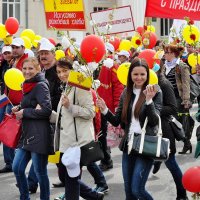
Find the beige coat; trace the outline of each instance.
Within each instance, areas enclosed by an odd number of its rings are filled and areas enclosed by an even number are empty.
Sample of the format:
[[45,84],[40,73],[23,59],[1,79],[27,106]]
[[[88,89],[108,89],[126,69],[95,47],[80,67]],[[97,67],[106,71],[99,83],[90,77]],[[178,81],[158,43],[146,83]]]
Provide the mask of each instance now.
[[[70,103],[70,108],[68,109],[63,106],[61,106],[61,101],[59,102],[57,111],[56,124],[55,134],[54,141],[54,147],[55,151],[65,152],[69,147],[75,146],[79,145],[80,147],[86,144],[87,144],[94,139],[94,134],[93,119],[95,115],[94,102],[93,103],[92,93],[89,91],[73,87],[72,88],[68,96]],[[75,128],[74,123],[74,117],[76,122],[76,127],[78,138],[78,143],[76,140]],[[74,98],[74,93],[75,95],[75,105],[73,104]],[[59,114],[60,116],[60,125],[58,125],[59,119]]]

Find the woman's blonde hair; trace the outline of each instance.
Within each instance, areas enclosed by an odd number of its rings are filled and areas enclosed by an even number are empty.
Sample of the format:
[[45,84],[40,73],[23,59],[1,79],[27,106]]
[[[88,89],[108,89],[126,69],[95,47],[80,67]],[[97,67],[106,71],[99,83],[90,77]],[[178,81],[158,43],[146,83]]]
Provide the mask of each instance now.
[[28,58],[27,58],[23,61],[22,65],[24,65],[24,63],[28,63],[28,62],[32,63],[34,67],[35,67],[38,72],[41,72],[41,68],[39,63],[37,59],[38,58],[32,57]]

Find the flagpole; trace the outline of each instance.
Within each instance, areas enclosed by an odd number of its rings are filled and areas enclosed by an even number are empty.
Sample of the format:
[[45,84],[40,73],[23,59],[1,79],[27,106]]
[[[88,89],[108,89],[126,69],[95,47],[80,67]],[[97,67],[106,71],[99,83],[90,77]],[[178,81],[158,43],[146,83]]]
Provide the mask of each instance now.
[[7,95],[6,95],[12,107],[14,107],[14,106],[10,100]]

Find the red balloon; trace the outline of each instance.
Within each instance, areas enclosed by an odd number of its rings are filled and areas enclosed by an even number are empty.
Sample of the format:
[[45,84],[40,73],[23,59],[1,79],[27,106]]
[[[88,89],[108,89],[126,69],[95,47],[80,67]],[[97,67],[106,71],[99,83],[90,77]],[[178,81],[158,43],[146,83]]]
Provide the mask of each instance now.
[[105,50],[105,45],[101,38],[95,35],[88,35],[83,39],[81,44],[80,47],[80,52],[82,56],[86,61],[87,63],[91,62],[95,62],[98,63],[103,57],[106,51]]
[[200,167],[192,167],[188,169],[184,174],[182,178],[182,182],[184,187],[187,191],[196,193],[200,192]]
[[152,49],[155,45],[157,41],[157,37],[155,33],[148,31],[146,31],[142,36],[142,40],[143,46],[147,49]]
[[56,43],[55,40],[52,38],[48,38],[48,39],[55,47]]
[[143,27],[140,26],[136,28],[136,31],[142,36],[144,32],[145,31]]
[[110,37],[109,42],[110,43],[114,46],[115,50],[115,51],[119,48],[120,42],[121,42],[119,38],[115,37],[114,38]]
[[147,49],[143,50],[142,52],[140,52],[138,57],[140,58],[144,58],[148,64],[149,68],[152,69],[154,65],[155,61],[154,56],[156,53],[156,51],[151,49]]
[[5,27],[8,33],[12,35],[16,33],[17,32],[19,27],[19,23],[17,19],[14,17],[10,17],[6,20],[5,25]]

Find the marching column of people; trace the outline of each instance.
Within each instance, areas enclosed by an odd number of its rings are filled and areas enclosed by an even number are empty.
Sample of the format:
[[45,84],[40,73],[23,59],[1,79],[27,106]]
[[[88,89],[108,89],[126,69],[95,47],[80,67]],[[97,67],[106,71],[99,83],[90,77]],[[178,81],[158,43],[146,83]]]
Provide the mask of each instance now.
[[[164,67],[158,74],[160,89],[149,85],[149,74],[148,65],[143,59],[133,58],[130,66],[126,88],[117,80],[116,72],[118,67],[116,63],[109,69],[101,68],[99,79],[102,83],[98,91],[97,105],[101,110],[101,127],[102,135],[99,139],[102,144],[104,157],[99,166],[94,162],[86,167],[95,180],[96,188],[92,189],[81,181],[82,167],[80,161],[80,147],[94,139],[94,128],[93,119],[95,115],[94,104],[91,92],[68,85],[69,70],[73,70],[71,59],[63,58],[56,62],[54,45],[44,38],[40,42],[37,53],[39,60],[30,57],[26,54],[23,39],[15,38],[10,46],[4,46],[2,52],[4,60],[1,64],[1,94],[6,93],[14,107],[10,104],[0,109],[1,121],[6,112],[11,114],[11,107],[13,112],[22,122],[22,135],[16,150],[3,145],[5,166],[0,173],[14,172],[20,194],[20,200],[30,200],[30,193],[36,193],[39,182],[41,200],[50,200],[50,188],[47,167],[49,154],[53,153],[51,137],[54,132],[54,151],[61,151],[60,163],[57,163],[59,183],[53,183],[53,187],[65,187],[65,194],[55,199],[62,200],[79,200],[79,195],[85,199],[104,199],[104,195],[109,189],[103,171],[113,168],[113,161],[106,141],[107,133],[107,121],[116,126],[120,125],[125,132],[119,147],[122,152],[122,169],[126,200],[143,199],[150,200],[154,199],[145,188],[152,165],[155,173],[159,170],[161,163],[129,152],[131,135],[135,132],[140,133],[146,117],[148,118],[147,132],[151,134],[158,124],[158,115],[161,116],[163,136],[170,139],[170,153],[169,158],[165,163],[173,177],[177,192],[176,200],[188,200],[187,194],[182,184],[182,173],[175,156],[176,152],[175,139],[168,122],[172,114],[185,126],[186,115],[189,128],[185,129],[186,137],[184,141],[184,146],[180,154],[192,153],[192,146],[190,141],[194,125],[194,121],[188,113],[192,105],[190,94],[190,67],[180,59],[184,48],[176,45],[164,45]],[[22,91],[17,92],[7,88],[4,83],[3,76],[7,69],[14,67],[22,71],[25,79]],[[130,55],[128,51],[123,50],[118,53],[118,62],[122,63],[129,61]],[[114,59],[114,48],[111,44],[107,44],[108,57]],[[27,179],[24,170],[31,159],[32,163]],[[143,176],[139,176],[141,170],[145,172]],[[78,141],[76,141],[75,131],[77,131]],[[108,76],[105,77],[105,69]],[[53,122],[50,118],[55,118]]]

